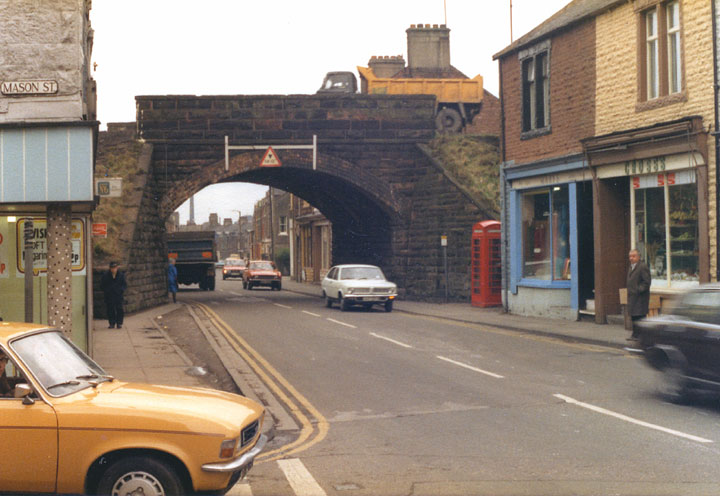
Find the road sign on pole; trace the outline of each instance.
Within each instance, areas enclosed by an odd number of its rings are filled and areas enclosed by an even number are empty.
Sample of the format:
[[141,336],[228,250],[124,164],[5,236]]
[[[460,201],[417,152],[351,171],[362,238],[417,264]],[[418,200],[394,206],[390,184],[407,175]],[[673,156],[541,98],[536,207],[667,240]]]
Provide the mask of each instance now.
[[260,167],[280,167],[282,164],[277,155],[270,145],[262,158],[260,165]]

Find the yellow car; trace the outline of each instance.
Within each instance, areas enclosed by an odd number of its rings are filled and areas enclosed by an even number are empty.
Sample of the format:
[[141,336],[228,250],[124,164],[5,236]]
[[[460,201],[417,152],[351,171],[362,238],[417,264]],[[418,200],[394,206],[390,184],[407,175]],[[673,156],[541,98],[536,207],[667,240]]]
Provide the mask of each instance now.
[[246,474],[267,441],[261,430],[264,414],[263,406],[241,396],[209,389],[172,387],[122,382],[106,374],[103,369],[56,330],[32,324],[0,322],[0,493],[142,494],[146,496],[194,493],[224,493]]

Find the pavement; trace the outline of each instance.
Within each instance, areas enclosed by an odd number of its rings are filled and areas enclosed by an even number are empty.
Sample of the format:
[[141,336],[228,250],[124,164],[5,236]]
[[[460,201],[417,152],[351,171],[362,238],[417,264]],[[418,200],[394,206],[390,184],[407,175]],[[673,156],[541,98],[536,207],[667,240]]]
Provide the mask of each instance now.
[[[122,329],[109,329],[106,320],[94,320],[91,344],[91,356],[110,374],[123,381],[151,383],[176,386],[209,387],[196,372],[204,364],[195,364],[160,326],[157,318],[182,307],[182,303],[172,303],[126,316]],[[526,317],[504,313],[501,308],[486,308],[474,307],[467,303],[433,303],[396,300],[393,311],[443,319],[469,324],[487,326],[520,333],[540,335],[570,341],[622,349],[628,346],[626,338],[630,335],[621,324],[600,325],[587,321],[571,321],[538,317]],[[258,400],[258,390],[270,410],[279,414],[282,409],[273,407],[267,400],[272,396],[260,390],[263,386],[244,362],[224,344],[209,322],[198,317],[193,310],[189,310],[198,328],[206,337],[241,391],[249,397]],[[283,290],[322,298],[322,291],[319,285],[283,280]],[[274,423],[267,422],[263,430],[268,431],[289,421],[273,414]]]

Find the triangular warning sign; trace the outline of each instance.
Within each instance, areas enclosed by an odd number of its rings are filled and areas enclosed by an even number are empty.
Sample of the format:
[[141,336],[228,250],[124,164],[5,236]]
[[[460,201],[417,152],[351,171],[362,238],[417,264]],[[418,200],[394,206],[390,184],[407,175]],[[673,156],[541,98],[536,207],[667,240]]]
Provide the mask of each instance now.
[[268,148],[263,157],[260,164],[260,167],[279,167],[282,165],[276,153],[272,148],[273,147],[268,147]]

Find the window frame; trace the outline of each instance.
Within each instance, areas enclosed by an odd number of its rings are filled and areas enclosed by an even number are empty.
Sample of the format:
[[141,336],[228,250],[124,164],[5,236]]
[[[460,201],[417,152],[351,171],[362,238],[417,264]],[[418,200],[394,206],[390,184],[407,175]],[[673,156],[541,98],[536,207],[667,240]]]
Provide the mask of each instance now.
[[[518,199],[520,208],[520,214],[518,219],[523,228],[520,234],[520,269],[519,276],[522,281],[531,281],[545,285],[549,284],[553,285],[566,282],[571,280],[571,275],[569,271],[569,264],[571,257],[571,237],[569,224],[565,226],[566,232],[560,233],[555,213],[560,211],[555,208],[563,202],[556,203],[556,192],[564,193],[566,205],[565,205],[567,217],[564,221],[569,222],[570,212],[570,189],[569,184],[556,184],[545,187],[528,189],[519,191]],[[545,229],[547,240],[540,249],[547,251],[548,277],[538,277],[526,274],[526,266],[532,255],[524,250],[529,246],[525,237],[526,233],[524,228],[526,219],[523,214],[526,199],[535,198],[542,195],[547,197],[547,224]],[[566,245],[566,258],[561,271],[561,277],[557,277],[556,254],[559,250],[559,246],[554,245],[556,241],[563,241],[563,237]]]
[[520,65],[521,117],[521,139],[527,139],[551,133],[551,97],[550,93],[551,81],[551,47],[550,40],[545,40],[529,48],[521,51],[517,54]]
[[[636,111],[642,111],[680,102],[686,100],[686,83],[684,65],[684,39],[682,8],[682,0],[641,0],[636,3],[638,51],[637,60],[638,67],[637,72],[638,85]],[[669,10],[672,5],[677,5],[677,21],[675,27],[669,28]],[[652,81],[651,72],[651,58],[650,47],[654,43],[656,71],[652,71],[657,81]],[[655,34],[650,37],[648,20],[651,15],[655,18]],[[671,49],[673,37],[678,45],[675,53]],[[657,94],[653,94],[652,86],[656,87]],[[675,68],[676,78],[673,78],[673,68]],[[674,88],[674,83],[679,84],[678,88]]]

